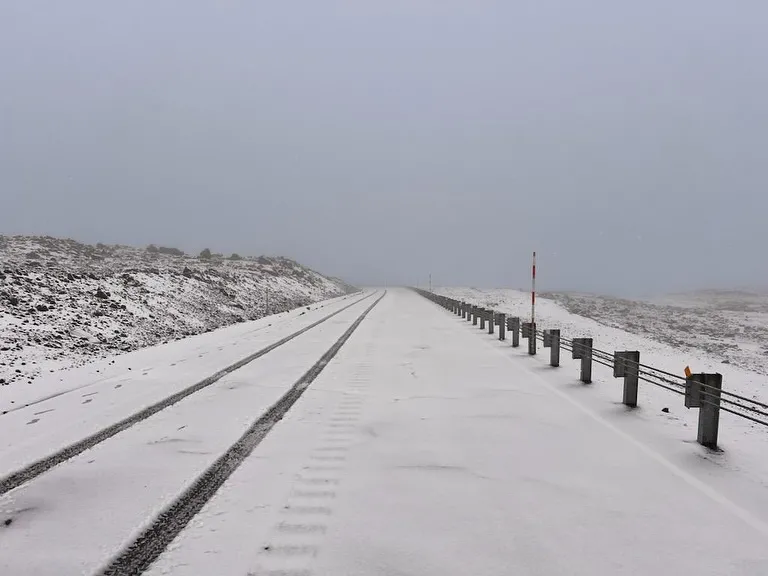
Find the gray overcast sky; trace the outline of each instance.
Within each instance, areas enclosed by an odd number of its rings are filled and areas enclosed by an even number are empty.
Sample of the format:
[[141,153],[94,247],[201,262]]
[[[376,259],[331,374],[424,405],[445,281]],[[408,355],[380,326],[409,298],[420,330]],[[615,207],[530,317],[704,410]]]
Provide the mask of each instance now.
[[540,288],[635,294],[704,287],[767,285],[768,149],[768,2],[690,0],[598,1],[371,0],[319,1],[71,1],[0,0],[0,234],[41,233],[93,242],[172,245],[194,253],[207,246],[216,251],[282,254],[358,283],[425,283],[430,270],[437,285],[523,286],[528,282],[531,250],[538,250]]

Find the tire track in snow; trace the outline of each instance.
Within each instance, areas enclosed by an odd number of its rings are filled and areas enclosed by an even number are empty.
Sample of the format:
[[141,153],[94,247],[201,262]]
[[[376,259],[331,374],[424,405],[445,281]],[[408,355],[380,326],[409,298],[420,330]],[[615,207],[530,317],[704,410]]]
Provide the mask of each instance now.
[[[135,576],[144,572],[164,551],[168,546],[252,452],[289,410],[338,352],[370,312],[386,295],[386,291],[362,313],[340,338],[278,401],[256,420],[236,442],[192,483],[186,491],[155,518],[153,522],[131,543],[99,572],[99,576]],[[317,524],[308,528],[314,531],[322,531]]]
[[147,407],[87,437],[0,479],[0,496],[43,474],[52,468],[76,456],[193,394],[213,384],[225,376],[239,369],[314,328],[355,305],[373,296],[375,292],[361,298],[305,327],[242,359],[206,378]]
[[[274,525],[266,542],[260,546],[258,560],[255,569],[247,571],[248,576],[312,576],[314,560],[321,551],[334,509],[335,501],[341,486],[347,462],[346,452],[353,446],[371,380],[375,343],[369,342],[350,382],[349,389],[343,393],[334,411],[327,420],[325,433],[310,455],[309,460],[295,477],[292,491],[282,507],[283,519]],[[341,430],[335,426],[342,421],[347,427]],[[329,449],[338,453],[334,456],[327,456]]]

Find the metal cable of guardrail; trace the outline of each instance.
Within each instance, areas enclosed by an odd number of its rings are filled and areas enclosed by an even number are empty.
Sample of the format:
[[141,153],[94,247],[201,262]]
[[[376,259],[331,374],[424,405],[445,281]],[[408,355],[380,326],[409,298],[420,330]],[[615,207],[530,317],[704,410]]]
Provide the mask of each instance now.
[[738,402],[731,400],[727,398],[723,398],[721,395],[710,392],[706,388],[702,388],[700,392],[699,392],[702,397],[709,398],[714,398],[719,399],[720,403],[724,403],[759,415],[768,418],[768,412],[752,407],[743,405]]
[[677,388],[673,388],[652,380],[647,378],[642,375],[638,375],[638,379],[654,385],[659,387],[670,391],[676,394],[684,396],[685,392]]
[[708,402],[704,401],[701,404],[705,404],[719,410],[727,412],[736,415],[740,417],[762,425],[768,426],[768,421],[762,421],[756,418],[750,416],[746,414],[740,413],[723,406]]

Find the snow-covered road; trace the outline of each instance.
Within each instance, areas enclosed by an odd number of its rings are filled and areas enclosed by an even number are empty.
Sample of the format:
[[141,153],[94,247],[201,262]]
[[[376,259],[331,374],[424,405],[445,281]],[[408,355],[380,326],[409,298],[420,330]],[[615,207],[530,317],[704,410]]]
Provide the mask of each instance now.
[[[550,370],[543,357],[529,358],[412,292],[393,289],[370,313],[296,403],[149,569],[148,575],[378,575],[523,574],[612,576],[618,574],[768,575],[768,507],[765,484],[744,471],[721,467],[693,442],[683,444],[657,423],[618,408],[576,381],[570,370]],[[0,575],[93,574],[143,528],[311,366],[373,302],[368,299],[239,370],[0,498],[0,520],[13,519],[9,526],[0,525]],[[747,507],[741,499],[752,496],[755,504]]]

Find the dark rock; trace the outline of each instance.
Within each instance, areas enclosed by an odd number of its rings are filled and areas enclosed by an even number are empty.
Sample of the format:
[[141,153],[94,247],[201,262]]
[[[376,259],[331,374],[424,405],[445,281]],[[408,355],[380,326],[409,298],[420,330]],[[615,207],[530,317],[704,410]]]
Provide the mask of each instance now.
[[665,413],[669,413],[670,411],[668,407],[666,407],[662,409],[662,412]]
[[50,309],[49,308],[47,305],[43,304],[38,304],[36,307],[37,310],[41,312],[46,312]]
[[17,297],[13,296],[9,296],[7,300],[9,304],[13,306],[17,306],[19,304],[19,300]]
[[110,297],[110,293],[105,291],[100,287],[99,287],[95,295],[97,299],[107,299]]
[[722,361],[722,364],[729,364],[731,363],[729,359],[726,359]]

